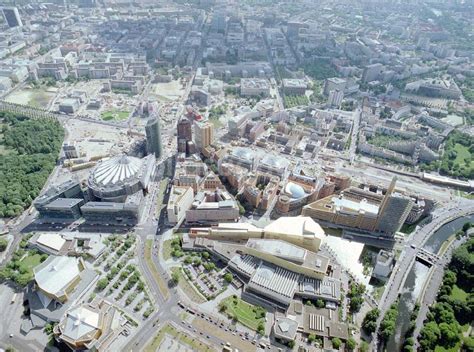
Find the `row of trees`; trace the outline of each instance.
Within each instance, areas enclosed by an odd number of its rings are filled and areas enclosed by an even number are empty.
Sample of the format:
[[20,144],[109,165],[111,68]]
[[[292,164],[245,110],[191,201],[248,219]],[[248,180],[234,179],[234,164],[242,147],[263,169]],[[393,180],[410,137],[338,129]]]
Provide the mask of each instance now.
[[64,135],[63,129],[57,121],[45,118],[29,119],[23,116],[5,112],[0,112],[0,118],[4,124],[2,128],[3,144],[7,148],[7,152],[0,155],[0,217],[11,217],[18,216],[26,208],[30,206],[33,200],[39,193],[55,165]]
[[[465,244],[453,251],[452,259],[444,275],[442,284],[438,292],[437,301],[430,309],[427,315],[424,326],[420,333],[419,340],[420,347],[424,351],[429,351],[434,350],[438,345],[448,349],[453,348],[462,341],[462,333],[461,325],[468,324],[472,324],[473,319],[474,307],[473,277],[474,263],[474,238],[470,238]],[[474,338],[467,337],[463,339],[460,349],[467,351],[474,351]],[[452,293],[456,286],[457,291],[461,290],[466,292],[466,296]],[[462,232],[466,235],[467,230],[471,227],[471,223],[466,223],[463,228]]]
[[364,292],[365,294],[365,285],[354,282],[353,281],[350,285],[349,291],[347,295],[350,301],[349,305],[349,309],[351,313],[355,313],[359,312],[364,300],[363,297]]
[[386,343],[393,334],[395,332],[396,322],[398,315],[398,300],[391,305],[389,309],[385,314],[380,324],[379,335],[382,341]]

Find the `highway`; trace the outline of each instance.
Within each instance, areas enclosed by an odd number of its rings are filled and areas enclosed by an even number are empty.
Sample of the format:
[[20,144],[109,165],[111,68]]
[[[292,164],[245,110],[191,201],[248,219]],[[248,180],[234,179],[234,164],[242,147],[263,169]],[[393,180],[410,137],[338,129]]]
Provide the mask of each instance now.
[[[465,216],[474,213],[474,204],[466,200],[461,200],[457,203],[453,203],[450,207],[440,209],[433,216],[433,221],[418,229],[411,235],[405,243],[405,247],[393,269],[392,274],[386,285],[386,288],[382,296],[379,304],[380,316],[377,322],[378,327],[384,315],[389,308],[397,299],[401,289],[410,270],[415,261],[418,251],[435,231],[445,224],[457,218]],[[371,346],[378,346],[378,341],[376,333]]]
[[360,108],[358,108],[354,111],[353,116],[353,122],[351,134],[351,142],[349,148],[349,159],[351,165],[354,162],[356,154],[358,135],[359,135],[360,119],[361,121],[362,112]]
[[415,329],[413,335],[415,342],[415,348],[418,348],[418,343],[417,339],[422,327],[430,306],[435,302],[439,288],[442,283],[445,269],[451,260],[452,251],[466,241],[467,237],[458,240],[454,240],[446,250],[440,259],[430,270],[429,276],[425,285],[424,291],[420,299],[420,309],[416,321]]

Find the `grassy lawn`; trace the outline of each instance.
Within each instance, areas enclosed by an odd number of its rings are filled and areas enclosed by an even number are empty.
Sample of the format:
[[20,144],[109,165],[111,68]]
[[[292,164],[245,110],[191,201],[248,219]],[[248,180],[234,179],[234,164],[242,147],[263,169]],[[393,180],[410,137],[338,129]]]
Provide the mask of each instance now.
[[454,148],[457,153],[456,160],[455,158],[454,163],[458,163],[461,165],[463,165],[465,163],[464,159],[470,156],[469,148],[458,143],[456,143]]
[[174,274],[174,272],[178,272],[179,277],[179,281],[178,285],[192,301],[199,304],[207,302],[207,299],[199,293],[195,287],[189,281],[188,279],[184,274],[180,267],[176,267],[171,270]]
[[172,239],[171,239],[164,241],[163,246],[163,256],[164,260],[167,260],[171,258],[172,247],[171,246]]
[[101,115],[102,120],[107,121],[113,120],[118,121],[126,120],[128,117],[130,113],[129,111],[119,110],[112,110],[110,111],[102,112]]
[[187,345],[194,351],[201,351],[205,352],[210,351],[214,351],[211,347],[206,345],[194,338],[185,333],[178,330],[170,325],[168,324],[161,328],[158,333],[148,345],[144,349],[145,352],[154,352],[160,350],[160,346],[163,341],[166,334],[172,337],[180,343]]
[[27,270],[27,271],[32,273],[34,268],[40,264],[41,262],[41,255],[39,254],[33,254],[35,255],[30,255],[26,257],[22,260],[20,262],[20,270]]
[[145,248],[145,259],[149,268],[151,271],[154,278],[158,284],[161,293],[166,300],[169,296],[169,293],[166,282],[163,280],[151,258],[151,251],[153,240],[150,239],[146,241]]
[[259,309],[262,309],[257,307],[246,302],[239,298],[228,297],[221,302],[221,305],[226,305],[226,309],[225,311],[228,316],[236,318],[238,322],[256,331],[259,323],[264,323],[264,318],[259,318],[257,314]]
[[460,288],[456,285],[454,285],[450,296],[455,299],[461,300],[462,301],[466,301],[468,295],[464,290]]

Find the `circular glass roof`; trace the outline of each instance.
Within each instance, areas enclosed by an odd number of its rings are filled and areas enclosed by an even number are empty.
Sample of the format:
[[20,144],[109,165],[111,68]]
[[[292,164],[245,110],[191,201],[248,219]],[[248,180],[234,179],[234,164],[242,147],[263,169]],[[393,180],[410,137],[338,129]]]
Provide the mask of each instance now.
[[292,182],[290,182],[286,185],[285,190],[285,191],[288,195],[289,193],[293,199],[299,199],[304,197],[305,196],[305,192],[302,186],[299,185]]
[[141,167],[142,163],[140,159],[133,157],[124,155],[120,156],[114,157],[98,165],[93,174],[92,178],[94,183],[99,186],[108,186],[122,183],[137,176]]

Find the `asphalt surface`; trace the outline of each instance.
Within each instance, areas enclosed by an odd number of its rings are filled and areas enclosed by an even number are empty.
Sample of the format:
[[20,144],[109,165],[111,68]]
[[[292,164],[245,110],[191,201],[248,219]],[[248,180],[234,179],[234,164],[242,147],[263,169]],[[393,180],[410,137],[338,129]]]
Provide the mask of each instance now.
[[[454,204],[449,207],[442,209],[434,216],[434,220],[419,229],[412,234],[405,243],[405,247],[393,269],[392,274],[387,283],[386,288],[382,296],[379,304],[380,316],[377,322],[378,327],[384,315],[389,308],[397,299],[405,281],[406,277],[415,261],[418,251],[432,234],[443,225],[457,218],[474,213],[474,204],[471,202],[460,201],[459,203]],[[378,346],[378,341],[377,334],[374,334],[374,338],[372,342],[372,346]]]

